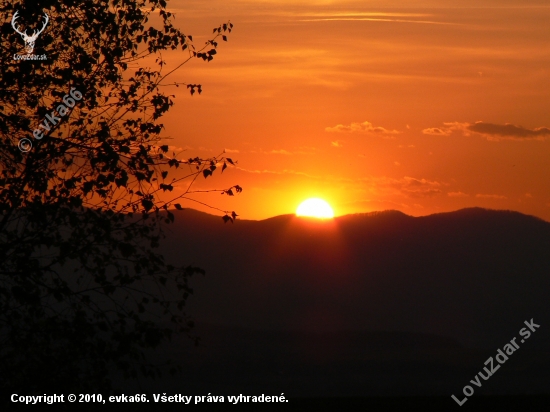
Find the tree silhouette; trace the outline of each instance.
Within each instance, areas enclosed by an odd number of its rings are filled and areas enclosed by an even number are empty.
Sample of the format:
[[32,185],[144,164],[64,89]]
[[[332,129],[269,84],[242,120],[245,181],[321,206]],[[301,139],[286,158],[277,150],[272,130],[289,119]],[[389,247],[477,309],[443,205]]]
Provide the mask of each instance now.
[[[175,27],[165,0],[39,0],[15,2],[0,1],[3,63],[0,67],[0,256],[0,387],[6,391],[22,390],[26,393],[80,389],[111,390],[108,372],[115,367],[127,376],[158,374],[159,369],[145,358],[146,350],[157,346],[175,332],[189,334],[193,323],[184,312],[185,301],[192,292],[188,277],[204,272],[195,266],[171,266],[156,249],[163,234],[163,225],[173,222],[172,208],[182,209],[177,199],[188,198],[196,178],[208,178],[213,172],[235,164],[233,160],[225,157],[178,159],[161,140],[162,125],[158,120],[173,106],[172,96],[162,92],[169,74],[194,58],[208,63],[214,58],[219,40],[225,41],[233,26],[229,22],[214,28],[212,38],[201,48],[194,47],[192,38]],[[47,25],[35,42],[33,53],[46,60],[23,59],[25,43],[11,25],[12,16],[18,11],[18,30],[29,33],[44,25],[44,14],[49,15]],[[168,72],[161,54],[163,50],[181,50],[183,62]],[[192,95],[203,90],[200,84],[173,84],[186,86]],[[242,190],[238,185],[218,191],[231,196]],[[187,189],[166,201],[178,182]],[[225,211],[224,221],[234,221],[236,213]]]

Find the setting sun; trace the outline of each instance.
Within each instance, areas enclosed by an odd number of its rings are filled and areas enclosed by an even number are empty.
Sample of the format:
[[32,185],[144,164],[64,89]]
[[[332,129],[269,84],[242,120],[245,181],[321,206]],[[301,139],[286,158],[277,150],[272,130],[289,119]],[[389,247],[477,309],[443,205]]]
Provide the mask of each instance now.
[[321,199],[315,198],[311,198],[302,202],[298,207],[296,211],[296,216],[301,216],[321,218],[334,218],[334,213],[330,205],[325,201]]

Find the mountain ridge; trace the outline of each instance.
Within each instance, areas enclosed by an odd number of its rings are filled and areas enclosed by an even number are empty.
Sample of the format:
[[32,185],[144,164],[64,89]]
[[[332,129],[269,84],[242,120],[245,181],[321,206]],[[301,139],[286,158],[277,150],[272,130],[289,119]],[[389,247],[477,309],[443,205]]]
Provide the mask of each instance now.
[[194,264],[206,270],[206,276],[191,280],[197,295],[189,301],[190,313],[199,321],[272,330],[298,329],[319,330],[351,329],[364,330],[390,330],[433,334],[450,337],[467,345],[492,347],[513,336],[525,320],[534,318],[550,325],[550,310],[546,293],[550,288],[550,222],[516,212],[470,208],[452,212],[413,218],[399,212],[386,212],[365,216],[352,215],[321,221],[285,215],[259,221],[243,220],[225,224],[217,216],[179,210],[173,225],[169,225],[161,250],[174,263]]
[[[420,219],[438,216],[443,216],[460,215],[465,216],[486,215],[493,212],[503,215],[511,215],[522,216],[530,218],[550,224],[549,222],[539,217],[508,209],[494,209],[478,207],[468,207],[452,211],[432,213],[427,215],[415,216],[409,215],[401,211],[393,209],[389,209],[369,212],[362,212],[336,216],[331,219],[304,218],[312,221],[326,221],[344,219],[355,217],[364,217],[397,216],[405,217],[413,219]],[[274,219],[282,219],[294,217],[304,219],[303,217],[299,217],[291,213],[268,217],[264,219],[244,219],[240,217],[235,220],[235,222],[244,221],[257,222],[268,221]],[[191,208],[183,208],[182,210],[170,209],[170,212],[176,215],[181,214],[187,214],[191,213],[197,215],[204,215],[219,218],[220,216],[201,211]]]
[[[184,334],[165,344],[162,353],[182,361],[185,373],[180,380],[163,380],[155,384],[158,391],[176,393],[183,387],[192,393],[236,394],[245,386],[250,393],[272,391],[299,396],[383,396],[442,395],[452,404],[451,394],[457,394],[481,370],[488,358],[516,337],[520,347],[492,379],[476,389],[476,395],[547,393],[549,385],[550,305],[547,294],[550,289],[550,222],[516,212],[471,208],[415,218],[396,211],[343,216],[328,220],[305,219],[288,214],[261,220],[242,220],[224,224],[220,217],[193,210],[175,211],[175,223],[166,226],[166,236],[158,250],[176,264],[194,264],[206,270],[206,275],[189,279],[194,291],[185,310],[196,321],[194,332],[201,340],[196,348]],[[541,326],[527,341],[521,342],[520,331],[530,319]]]

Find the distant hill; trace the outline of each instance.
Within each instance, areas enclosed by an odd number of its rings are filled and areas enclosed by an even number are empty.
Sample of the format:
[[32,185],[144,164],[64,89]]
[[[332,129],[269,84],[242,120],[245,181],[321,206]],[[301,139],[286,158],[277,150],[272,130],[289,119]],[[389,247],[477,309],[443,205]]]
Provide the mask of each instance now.
[[486,210],[477,208],[414,218],[396,211],[349,215],[326,221],[283,215],[260,221],[242,220],[224,224],[221,218],[192,210],[175,211],[175,225],[170,225],[160,249],[175,263],[195,264],[207,270],[206,276],[190,280],[195,292],[189,302],[188,312],[198,321],[194,333],[202,339],[196,348],[186,336],[177,336],[155,354],[182,361],[183,376],[146,382],[147,390],[172,393],[243,395],[284,393],[289,397],[441,396],[439,411],[457,407],[450,394],[458,396],[485,365],[486,360],[514,338],[531,318],[541,326],[488,381],[483,381],[466,408],[490,404],[482,395],[549,393],[550,384],[550,301],[550,223],[515,212]]
[[196,295],[190,299],[190,311],[198,321],[271,330],[298,330],[323,331],[356,330],[395,331],[431,334],[452,338],[466,345],[492,348],[516,336],[524,321],[532,318],[544,326],[530,344],[542,346],[544,329],[550,330],[550,222],[515,212],[472,208],[422,217],[411,217],[396,211],[390,211],[342,216],[328,221],[299,218],[293,215],[283,215],[260,221],[240,220],[225,225],[220,218],[192,210],[176,211],[176,223],[170,227],[162,247],[169,259],[181,263],[193,263],[207,270],[206,277],[192,280]]

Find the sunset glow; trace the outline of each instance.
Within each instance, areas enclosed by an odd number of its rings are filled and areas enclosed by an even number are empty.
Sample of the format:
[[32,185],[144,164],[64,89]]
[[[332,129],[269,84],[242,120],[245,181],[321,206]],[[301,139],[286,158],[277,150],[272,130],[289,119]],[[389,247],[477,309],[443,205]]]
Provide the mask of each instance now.
[[[221,42],[215,60],[209,63],[197,61],[174,73],[171,81],[203,84],[203,94],[191,97],[187,89],[170,86],[165,90],[176,95],[174,108],[163,118],[168,144],[184,156],[209,156],[225,150],[239,165],[213,180],[197,181],[197,188],[225,187],[237,183],[243,187],[242,195],[219,199],[216,208],[236,210],[245,219],[263,219],[295,211],[288,208],[319,192],[331,200],[339,215],[393,209],[415,216],[473,207],[515,210],[550,220],[550,195],[548,191],[550,142],[549,102],[550,9],[544,1],[517,2],[518,7],[500,7],[498,1],[478,3],[469,0],[458,8],[451,2],[430,0],[417,7],[403,0],[390,3],[376,2],[267,0],[260,3],[244,0],[239,2],[170,0],[179,27],[204,41],[214,25],[229,18],[236,25],[227,42]],[[166,68],[174,68],[184,58],[180,52],[166,52]],[[208,203],[209,197],[201,195],[197,199]]]
[[0,400],[7,405],[74,402],[96,404],[148,403],[149,409],[165,412],[191,404],[227,404],[231,410],[393,411],[548,410],[550,357],[550,252],[550,0],[76,0],[55,1],[2,1],[2,66],[0,82]]
[[321,199],[315,198],[310,199],[306,200],[299,205],[296,211],[296,215],[299,216],[321,218],[333,218],[334,214],[333,210],[327,202]]

